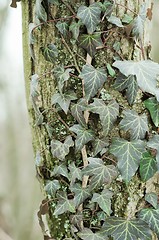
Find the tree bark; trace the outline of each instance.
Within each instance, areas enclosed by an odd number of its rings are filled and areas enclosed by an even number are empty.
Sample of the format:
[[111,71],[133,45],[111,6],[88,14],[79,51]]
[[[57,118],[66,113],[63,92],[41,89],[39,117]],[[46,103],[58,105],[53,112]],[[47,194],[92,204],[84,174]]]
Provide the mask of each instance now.
[[[64,66],[72,66],[76,69],[74,75],[78,75],[78,70],[81,71],[82,67],[88,59],[87,52],[78,46],[78,41],[72,41],[72,37],[70,33],[63,37],[56,28],[57,19],[62,20],[66,17],[69,24],[75,16],[73,12],[77,13],[79,6],[84,5],[89,6],[88,1],[75,0],[71,1],[59,1],[60,5],[50,5],[49,9],[45,4],[45,10],[47,13],[47,24],[42,21],[39,22],[39,27],[35,27],[32,32],[34,43],[29,40],[29,32],[28,28],[29,24],[37,21],[35,14],[35,1],[22,0],[23,22],[23,39],[26,93],[31,126],[32,126],[33,146],[35,155],[40,156],[40,165],[36,164],[37,176],[48,202],[49,211],[47,217],[50,235],[54,239],[77,239],[77,237],[71,228],[71,221],[67,213],[58,216],[58,218],[53,215],[54,209],[54,205],[50,198],[44,190],[46,182],[53,179],[50,173],[58,163],[58,160],[52,156],[50,144],[52,139],[63,141],[71,134],[69,128],[75,123],[71,116],[55,110],[51,103],[52,96],[56,91],[56,80],[52,73],[55,64],[46,61],[41,50],[49,44],[55,44],[59,51],[57,61]],[[142,45],[131,36],[130,31],[131,25],[127,25],[123,28],[118,28],[112,24],[104,20],[101,27],[103,31],[107,31],[103,37],[106,42],[106,47],[98,50],[92,60],[93,67],[105,67],[109,63],[111,66],[115,59],[120,59],[133,60],[137,61],[142,60],[144,56],[148,54],[149,49],[148,32],[147,27]],[[120,217],[125,217],[129,219],[134,218],[136,213],[142,208],[145,191],[151,192],[154,187],[154,183],[157,182],[157,175],[147,183],[142,182],[137,172],[128,185],[118,179],[111,184],[114,194],[112,206],[113,216]],[[112,13],[121,19],[126,14],[134,18],[139,11],[141,4],[146,1],[126,0],[116,1],[115,9]],[[141,91],[138,92],[137,100],[131,107],[121,93],[113,89],[110,84],[106,84],[105,89],[107,93],[117,100],[121,109],[133,109],[138,113],[142,113],[143,104]],[[31,79],[36,73],[38,76],[38,94],[36,104],[30,95],[30,89]],[[77,162],[82,157],[80,152],[75,154],[73,151],[69,153],[69,161],[73,161]],[[82,89],[80,81],[73,76],[71,89],[76,81],[77,94],[81,95]],[[110,140],[114,137],[119,137],[119,131],[115,125],[109,136]],[[90,220],[87,220],[83,223],[86,228],[90,225]],[[147,8],[151,8],[151,1],[146,0]],[[125,133],[120,131],[121,136],[128,139]],[[119,45],[119,51],[114,48]],[[81,31],[86,32],[85,27]],[[39,213],[39,219],[43,215]],[[45,236],[44,227],[42,230]],[[145,24],[149,24],[148,19]],[[42,1],[44,4],[48,1]]]

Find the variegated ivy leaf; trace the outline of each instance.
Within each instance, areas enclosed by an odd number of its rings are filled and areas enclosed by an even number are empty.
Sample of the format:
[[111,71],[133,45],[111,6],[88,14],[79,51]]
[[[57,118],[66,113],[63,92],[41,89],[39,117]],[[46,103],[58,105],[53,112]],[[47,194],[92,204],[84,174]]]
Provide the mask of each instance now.
[[157,87],[157,77],[159,74],[159,64],[154,62],[150,60],[145,60],[137,62],[131,61],[115,61],[113,64],[113,66],[119,69],[121,73],[128,77],[130,75],[135,75],[137,79],[138,86],[140,87],[142,91],[150,93],[156,96],[156,97],[159,102],[159,90]]
[[71,136],[67,136],[63,144],[62,142],[61,142],[57,140],[53,139],[51,142],[51,151],[54,158],[58,158],[60,160],[64,160],[66,156],[66,154],[67,156],[69,152],[69,148],[75,145],[74,144],[74,143]]
[[51,173],[51,178],[53,176],[57,176],[61,175],[67,178],[68,180],[69,178],[69,176],[67,166],[65,164],[62,164],[55,166],[52,172]]
[[113,141],[110,148],[110,152],[116,157],[118,161],[117,166],[121,174],[123,179],[127,182],[129,182],[136,172],[139,166],[139,162],[142,156],[142,153],[145,152],[145,145],[143,141],[139,140],[135,140],[130,142],[124,139],[120,138],[118,138]]
[[112,211],[111,210],[111,199],[113,195],[113,193],[107,189],[105,189],[100,193],[102,194],[96,193],[93,194],[93,199],[92,197],[91,201],[94,202],[98,203],[100,208],[101,208],[109,217]]
[[125,90],[126,88],[126,96],[129,104],[132,105],[135,100],[137,93],[138,89],[138,85],[136,80],[136,76],[132,75],[130,75],[127,77],[122,74],[120,74],[116,79],[116,80],[113,86],[116,90],[121,91]]
[[113,238],[113,240],[136,240],[140,239],[145,240],[152,240],[152,232],[148,226],[144,221],[136,219],[132,220],[125,219],[118,217],[108,217],[105,222],[101,230],[102,233]]
[[88,100],[96,95],[98,91],[103,85],[106,80],[107,80],[107,76],[106,72],[104,68],[97,68],[97,69],[92,66],[93,65],[87,65],[87,64],[83,66],[82,71],[80,75],[80,76],[84,81],[84,88],[87,101]]
[[133,26],[132,33],[135,37],[141,39],[143,38],[144,30],[144,25],[146,18],[147,14],[146,3],[144,3],[141,7],[138,15],[134,20]]
[[82,231],[77,234],[81,239],[86,240],[106,240],[109,239],[100,232],[93,233],[91,230],[92,229],[86,228],[85,227]]
[[120,128],[126,131],[130,131],[131,139],[144,139],[145,137],[146,132],[148,132],[148,123],[146,114],[139,115],[133,110],[125,110],[123,111],[124,117],[120,123]]
[[77,40],[79,35],[80,27],[82,24],[82,22],[80,21],[77,22],[73,21],[69,27],[69,31],[72,32],[73,37],[76,41]]
[[59,200],[55,208],[55,210],[53,214],[56,216],[60,215],[66,212],[70,212],[74,213],[75,211],[75,205],[73,200],[69,200],[67,197],[66,193],[64,192],[59,192],[58,194],[57,192],[57,197]]
[[84,6],[79,7],[77,14],[77,16],[83,23],[86,27],[89,34],[93,33],[95,31],[97,26],[100,21],[101,9],[97,3],[94,3],[92,4],[88,7]]
[[109,22],[117,26],[118,27],[124,27],[120,19],[121,18],[119,18],[115,16],[111,15],[108,19],[108,23]]
[[61,34],[65,36],[68,31],[68,24],[69,23],[65,22],[58,21],[56,25],[56,26]]
[[82,203],[88,198],[91,197],[90,189],[87,187],[88,188],[83,188],[82,185],[77,183],[70,187],[70,190],[75,193],[74,200],[75,205],[76,207],[80,205]]
[[67,92],[63,94],[57,93],[55,93],[52,97],[52,104],[59,104],[62,109],[65,113],[66,114],[67,114],[70,104],[70,103],[72,100],[76,100],[77,98],[76,94],[74,93],[76,92],[70,91]]
[[58,55],[58,51],[57,47],[53,44],[48,44],[47,47],[43,47],[41,48],[43,56],[45,57],[46,61],[48,61],[52,63],[54,63],[57,59]]
[[82,171],[83,175],[92,176],[91,178],[90,185],[91,189],[95,189],[95,188],[99,187],[104,184],[108,184],[112,182],[112,180],[116,178],[118,174],[116,167],[113,165],[104,165],[104,162],[99,158],[90,158],[92,157],[88,158],[89,163]]
[[99,114],[99,115],[103,129],[103,135],[106,136],[107,136],[113,125],[116,120],[118,115],[119,115],[119,107],[118,103],[114,100],[111,101],[106,105],[103,100],[95,98],[93,103],[89,105],[89,109],[91,112]]
[[70,129],[69,127],[70,131],[72,131],[77,134],[76,140],[75,141],[76,151],[80,151],[83,147],[86,144],[90,141],[94,139],[94,132],[91,130],[85,128],[78,124],[73,125]]
[[144,152],[140,161],[140,173],[141,179],[142,181],[146,181],[150,179],[157,171],[157,165],[156,160],[149,152],[145,152],[145,154]]
[[157,209],[148,208],[144,209],[142,209],[139,213],[138,217],[149,225],[150,228],[156,233],[158,238],[159,238],[159,206],[158,204]]
[[151,117],[153,122],[156,127],[159,127],[159,103],[156,99],[155,97],[152,97],[144,101],[144,103],[145,107],[149,110],[150,114]]
[[93,142],[93,157],[94,157],[104,149],[104,148],[109,146],[108,138],[106,141],[106,139],[102,139],[96,138]]
[[[39,21],[41,21],[46,22],[47,20],[47,14],[43,6],[42,5],[42,0],[36,0],[35,7],[35,18]],[[39,23],[38,21],[37,23]]]
[[157,152],[156,157],[158,172],[159,170],[159,135],[154,135],[153,138],[148,141],[147,146],[156,150]]
[[80,169],[75,166],[74,162],[73,161],[70,165],[69,163],[69,167],[68,167],[70,171],[69,176],[70,174],[70,182],[71,180],[70,184],[71,186],[75,183],[76,179],[81,180],[82,180],[82,174]]
[[86,125],[86,123],[83,112],[87,109],[87,104],[85,99],[81,98],[76,104],[72,104],[71,107],[71,112],[72,116],[76,119],[81,126],[85,127]]
[[101,34],[96,33],[94,34],[83,34],[79,36],[78,40],[79,42],[79,46],[86,50],[91,57],[95,57],[94,56],[97,51],[97,48],[103,46],[103,43],[101,38]]
[[54,180],[52,181],[48,180],[46,183],[45,187],[44,188],[44,189],[47,193],[48,194],[52,196],[54,196],[54,195],[59,188],[60,190],[61,185],[60,187],[60,184],[58,180]]
[[158,200],[158,195],[156,193],[152,192],[151,193],[147,193],[145,196],[145,200],[149,203],[155,208],[157,208]]

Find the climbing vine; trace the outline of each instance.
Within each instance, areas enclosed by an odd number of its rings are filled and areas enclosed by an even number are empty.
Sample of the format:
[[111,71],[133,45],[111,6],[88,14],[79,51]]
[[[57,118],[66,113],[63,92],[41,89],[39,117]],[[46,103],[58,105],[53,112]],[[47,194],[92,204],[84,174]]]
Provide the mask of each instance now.
[[[29,39],[31,56],[36,65],[38,54],[42,55],[48,63],[48,70],[40,75],[36,71],[31,77],[31,100],[35,115],[35,123],[34,128],[45,128],[49,137],[49,142],[46,149],[39,149],[36,156],[36,167],[46,193],[46,198],[42,203],[38,212],[39,222],[44,234],[44,239],[63,239],[104,240],[109,239],[120,240],[141,239],[147,240],[159,237],[159,210],[157,190],[147,189],[147,184],[154,176],[159,168],[159,137],[158,133],[159,121],[159,90],[158,85],[159,65],[149,58],[149,46],[144,46],[145,22],[151,20],[152,11],[151,6],[147,6],[146,1],[141,4],[138,10],[129,9],[116,1],[91,1],[87,4],[83,1],[75,6],[65,0],[36,0],[34,21],[29,24],[30,34]],[[65,218],[65,234],[59,231],[57,236],[48,236],[42,218],[48,212],[53,219]],[[40,90],[42,80],[44,88],[46,74],[53,77],[56,89],[53,93],[47,109],[41,109]],[[54,29],[56,36],[51,38],[50,42],[42,41],[39,51],[34,51],[37,39],[37,32],[42,32],[44,28]],[[52,164],[48,164],[43,157],[43,151],[50,151]],[[52,12],[60,7],[63,15],[55,17]],[[128,53],[124,54],[122,43],[133,49]],[[120,18],[116,14],[116,8],[123,10]],[[110,36],[115,37],[112,45],[108,45]],[[71,14],[66,16],[64,9],[68,9]],[[69,55],[69,59],[65,59],[65,51]],[[105,55],[108,48],[110,57]],[[122,41],[118,40],[120,35]]]

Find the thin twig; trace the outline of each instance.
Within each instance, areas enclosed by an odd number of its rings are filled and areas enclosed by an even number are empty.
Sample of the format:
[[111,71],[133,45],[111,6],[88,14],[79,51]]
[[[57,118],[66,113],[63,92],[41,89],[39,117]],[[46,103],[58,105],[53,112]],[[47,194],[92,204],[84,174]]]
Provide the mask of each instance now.
[[63,5],[67,5],[66,6],[70,11],[73,15],[77,15],[76,14],[70,5],[63,0],[60,0],[65,4]]

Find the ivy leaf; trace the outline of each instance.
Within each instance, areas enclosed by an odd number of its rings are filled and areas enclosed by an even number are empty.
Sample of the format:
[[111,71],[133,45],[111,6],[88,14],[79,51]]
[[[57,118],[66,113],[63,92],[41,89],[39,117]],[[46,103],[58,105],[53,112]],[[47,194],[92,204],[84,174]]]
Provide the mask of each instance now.
[[139,166],[139,162],[142,156],[142,153],[145,152],[145,145],[143,141],[139,140],[135,140],[130,142],[124,139],[120,138],[114,140],[110,148],[110,152],[116,157],[118,161],[117,165],[120,172],[123,178],[126,182],[129,182],[136,172]]
[[120,19],[121,18],[119,18],[115,16],[111,15],[108,19],[108,23],[109,22],[117,26],[118,27],[124,27]]
[[66,156],[69,152],[69,148],[75,145],[74,144],[74,143],[71,136],[67,136],[64,142],[65,143],[59,142],[61,141],[55,140],[55,139],[51,141],[51,151],[54,158],[57,158],[61,160],[64,160]]
[[51,173],[51,178],[53,176],[57,176],[61,175],[67,178],[68,179],[69,179],[68,170],[65,164],[61,164],[56,166],[55,166],[52,172]]
[[77,134],[76,140],[75,141],[76,151],[80,151],[84,145],[88,143],[90,141],[94,139],[94,135],[93,131],[82,127],[81,125],[77,124],[73,125],[70,129],[69,127],[70,131],[72,131]]
[[108,72],[111,77],[114,77],[116,73],[115,72],[111,65],[108,63],[107,64],[107,68]]
[[111,101],[106,105],[103,100],[95,98],[93,103],[88,106],[90,106],[89,109],[91,112],[99,114],[99,115],[103,129],[103,135],[106,136],[107,136],[113,125],[116,120],[118,115],[119,115],[119,107],[118,103],[114,100]]
[[102,11],[104,14],[103,18],[102,16],[102,22],[107,15],[109,17],[110,16],[112,12],[114,7],[114,3],[111,1],[105,0],[103,4],[101,3],[100,2],[102,10]]
[[59,1],[57,0],[48,0],[50,4],[59,5]]
[[80,205],[82,203],[88,198],[91,196],[90,189],[88,188],[82,188],[81,184],[79,184],[77,183],[70,187],[70,190],[75,193],[74,200],[75,205],[76,207]]
[[76,179],[81,180],[82,180],[82,174],[80,169],[75,166],[74,162],[73,161],[70,165],[69,163],[69,167],[68,167],[70,171],[70,182],[71,180],[70,185],[72,186],[74,184]]
[[55,103],[59,104],[62,109],[65,113],[66,114],[67,114],[70,104],[70,103],[72,100],[76,100],[77,98],[76,94],[72,91],[71,90],[63,94],[57,93],[55,93],[52,97],[52,104],[57,104]]
[[68,30],[68,26],[67,22],[64,22],[58,21],[56,25],[57,28],[61,34],[65,36],[67,34]]
[[153,122],[156,127],[159,127],[159,104],[156,99],[157,98],[154,97],[150,98],[144,101],[144,103],[145,107],[149,110],[150,114],[151,117]]
[[102,68],[97,69],[95,68],[91,65],[84,65],[81,72],[80,76],[84,81],[84,88],[87,101],[88,100],[96,95],[98,91],[103,85],[107,78],[106,71]]
[[86,27],[89,34],[93,33],[95,31],[97,26],[100,21],[101,9],[97,3],[94,3],[92,4],[88,7],[84,6],[79,7],[77,14],[77,16],[83,23]]
[[82,231],[77,234],[81,239],[86,240],[107,240],[108,238],[101,233],[99,232],[94,233],[88,228],[84,228]]
[[104,225],[101,230],[104,235],[104,233],[107,235],[113,237],[114,240],[120,240],[118,239],[125,240],[136,240],[140,239],[145,240],[152,240],[152,233],[148,226],[144,221],[136,219],[132,220],[129,220],[118,217],[108,217],[105,222]]
[[48,61],[52,63],[54,63],[57,59],[58,55],[58,51],[57,47],[53,44],[48,44],[47,47],[43,47],[41,48],[43,56],[45,57],[46,61]]
[[103,43],[101,38],[101,34],[94,33],[96,34],[84,34],[80,35],[78,39],[79,43],[79,46],[86,50],[91,57],[95,57],[94,56],[97,51],[97,48],[103,46]]
[[75,211],[75,207],[74,202],[73,200],[69,200],[67,197],[66,193],[64,192],[59,192],[58,194],[57,192],[57,197],[59,200],[56,207],[54,213],[52,213],[56,216],[57,216],[69,211],[70,212],[74,213]]
[[147,193],[145,196],[145,200],[149,203],[155,208],[157,208],[158,198],[157,194],[152,192],[151,193]]
[[146,4],[144,3],[141,7],[138,15],[134,20],[132,32],[133,36],[138,37],[136,38],[142,39],[144,34],[144,25],[146,18],[147,13]]
[[157,209],[148,208],[144,209],[142,209],[139,213],[138,217],[142,220],[146,222],[149,226],[157,235],[159,238],[159,204],[157,208]]
[[76,104],[72,104],[71,109],[71,113],[73,117],[77,120],[80,125],[84,127],[86,126],[86,122],[84,116],[83,111],[85,111],[87,107],[86,102],[86,100],[82,98],[83,99],[79,99],[79,100]]
[[104,139],[102,139],[96,138],[93,142],[93,157],[94,157],[106,147],[109,146],[108,140]]
[[80,26],[82,25],[81,21],[75,22],[74,20],[69,27],[69,31],[72,32],[73,37],[76,41],[78,39],[80,30]]
[[149,152],[145,152],[142,157],[140,161],[140,173],[141,179],[142,181],[146,181],[150,179],[157,171],[157,167],[156,160]]
[[150,60],[145,60],[137,62],[131,61],[115,61],[113,64],[113,66],[119,69],[121,73],[128,77],[130,75],[134,75],[136,76],[138,85],[142,90],[143,91],[150,93],[156,96],[156,97],[159,102],[159,90],[157,87],[157,76],[159,73],[159,64],[154,62]]
[[52,196],[54,196],[57,190],[60,189],[61,185],[60,187],[60,184],[58,180],[55,180],[51,181],[49,179],[46,183],[45,187],[44,188],[44,189],[47,193],[48,194]]
[[111,183],[114,178],[116,178],[117,174],[118,174],[117,171],[116,167],[112,165],[104,165],[104,162],[99,158],[90,158],[92,157],[88,158],[89,163],[82,171],[83,175],[92,176],[90,184],[91,189],[94,189],[101,186],[103,184],[107,184]]
[[145,137],[147,131],[148,133],[148,123],[146,114],[139,115],[133,110],[124,110],[123,113],[125,115],[121,122],[120,123],[120,128],[126,131],[130,131],[131,137],[131,139],[144,139]]
[[158,171],[159,169],[159,135],[154,135],[152,139],[151,138],[147,144],[147,146],[156,150],[157,151],[156,158]]
[[130,75],[127,77],[121,74],[117,77],[117,78],[113,86],[116,90],[121,91],[125,90],[126,88],[126,96],[129,104],[132,105],[135,100],[137,93],[138,89],[138,85],[136,80],[136,76],[132,75]]
[[109,217],[112,211],[111,210],[111,199],[113,195],[113,193],[107,189],[105,189],[100,193],[102,194],[96,193],[93,194],[93,199],[92,197],[91,201],[94,202],[98,203],[100,208],[106,213],[107,213],[107,214]]
[[47,21],[47,14],[43,6],[42,5],[42,0],[36,0],[35,7],[35,17],[39,20],[45,22]]

